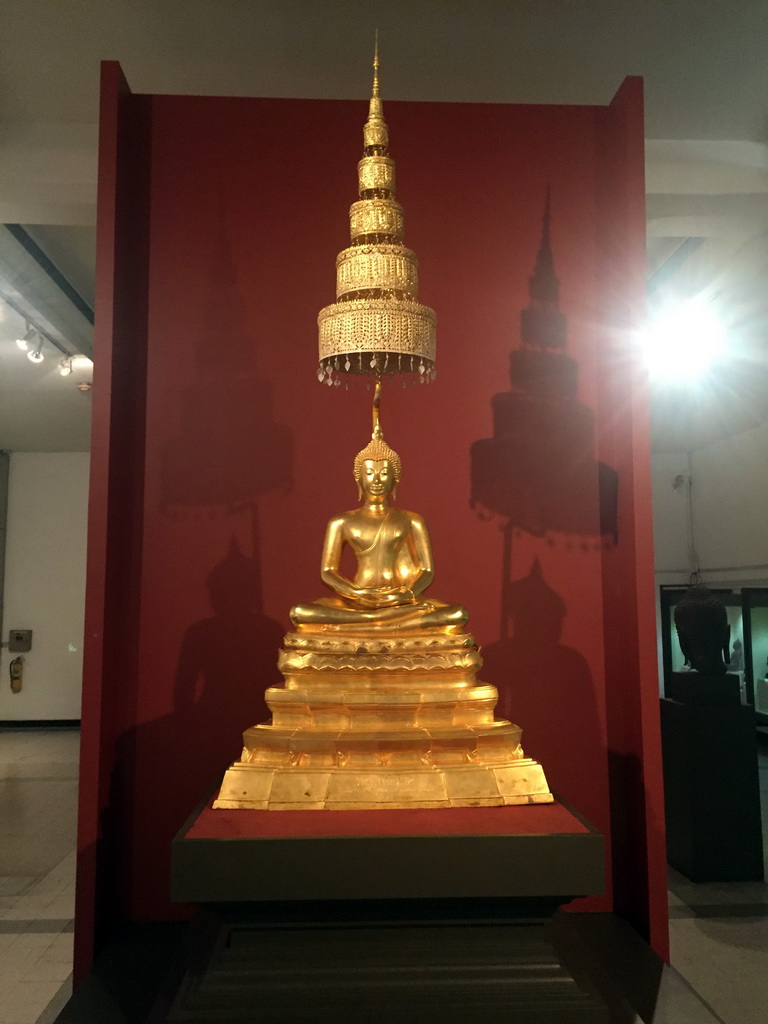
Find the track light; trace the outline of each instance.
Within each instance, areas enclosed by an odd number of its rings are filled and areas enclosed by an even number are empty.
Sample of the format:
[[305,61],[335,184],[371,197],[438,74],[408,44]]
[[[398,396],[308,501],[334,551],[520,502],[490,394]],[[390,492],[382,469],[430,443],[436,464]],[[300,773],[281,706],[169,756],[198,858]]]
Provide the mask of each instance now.
[[67,356],[59,362],[59,371],[62,376],[67,376],[71,374],[73,369],[73,356]]
[[28,324],[27,323],[25,335],[16,339],[17,346],[23,351],[27,351],[32,340],[35,334],[35,329]]
[[727,340],[725,327],[712,306],[700,296],[674,307],[662,310],[650,321],[640,339],[645,359],[652,377],[680,383],[693,381],[703,376],[724,354]]
[[44,356],[42,352],[43,339],[41,335],[38,334],[38,340],[35,348],[28,351],[27,356],[33,363],[40,363],[44,360]]

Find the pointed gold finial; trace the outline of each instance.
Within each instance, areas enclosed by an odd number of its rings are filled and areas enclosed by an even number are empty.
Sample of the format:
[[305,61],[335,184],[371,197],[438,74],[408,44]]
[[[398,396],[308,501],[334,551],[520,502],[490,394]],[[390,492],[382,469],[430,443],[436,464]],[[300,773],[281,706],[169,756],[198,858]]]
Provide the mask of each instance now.
[[380,121],[386,133],[386,125],[383,125],[383,105],[380,97],[379,84],[379,62],[378,39],[378,28],[375,32],[374,51],[372,92],[369,107],[369,124],[372,120],[378,124]]
[[379,66],[378,43],[378,28],[375,31],[374,51],[373,70],[373,76],[372,97],[379,97]]

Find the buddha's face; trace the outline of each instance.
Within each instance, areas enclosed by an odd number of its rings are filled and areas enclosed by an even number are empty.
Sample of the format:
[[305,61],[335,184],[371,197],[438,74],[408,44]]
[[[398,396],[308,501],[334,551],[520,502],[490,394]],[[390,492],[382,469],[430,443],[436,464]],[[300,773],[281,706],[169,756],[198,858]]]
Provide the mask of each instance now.
[[358,481],[360,489],[366,500],[377,502],[385,501],[394,489],[396,482],[394,468],[388,460],[364,460]]

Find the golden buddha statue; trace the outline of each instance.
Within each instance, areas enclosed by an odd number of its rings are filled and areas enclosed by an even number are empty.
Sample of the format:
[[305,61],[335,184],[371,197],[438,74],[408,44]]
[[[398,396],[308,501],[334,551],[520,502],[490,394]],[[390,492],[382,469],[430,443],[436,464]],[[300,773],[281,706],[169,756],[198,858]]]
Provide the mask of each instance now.
[[[333,518],[328,525],[323,552],[322,579],[337,595],[293,607],[290,616],[296,631],[287,635],[278,661],[286,685],[265,691],[273,721],[246,730],[242,758],[227,771],[215,807],[274,809],[353,809],[357,808],[479,806],[548,802],[552,801],[541,766],[522,754],[520,727],[493,717],[498,691],[474,678],[482,662],[473,637],[464,630],[468,615],[463,606],[424,599],[434,574],[427,527],[419,515],[391,506],[390,499],[401,476],[401,459],[384,441],[377,424],[371,443],[355,458],[355,475],[364,505]],[[349,544],[357,558],[357,572],[351,581],[339,571],[343,545]]]
[[[414,513],[393,507],[388,503],[401,478],[401,459],[375,430],[371,442],[355,457],[354,474],[363,503],[360,508],[343,513],[329,522],[323,547],[321,579],[337,596],[295,606],[290,613],[291,622],[298,627],[342,627],[348,632],[355,626],[389,632],[393,630],[463,626],[469,615],[463,607],[421,598],[434,576],[428,529],[422,517]],[[355,580],[349,580],[340,573],[341,554],[345,543],[351,548],[357,561]]]
[[[327,526],[320,577],[335,595],[295,606],[289,615],[295,631],[286,635],[277,663],[286,683],[265,691],[272,721],[246,729],[241,757],[226,773],[214,807],[280,810],[479,806],[553,802],[540,764],[524,756],[519,726],[493,717],[498,694],[494,686],[475,680],[483,661],[472,637],[465,629],[468,612],[461,606],[425,598],[434,575],[428,531],[421,516],[391,505],[402,472],[400,458],[384,441],[379,421],[382,375],[409,373],[422,383],[434,379],[435,313],[417,301],[417,256],[402,243],[403,212],[394,195],[394,163],[388,154],[388,136],[378,85],[378,55],[376,51],[372,97],[364,130],[364,156],[358,165],[359,199],[350,209],[351,244],[337,258],[337,301],[319,312],[319,380],[330,386],[340,383],[339,374],[368,374],[375,377],[372,441],[355,457],[354,472],[363,505],[333,518]],[[358,561],[354,579],[347,579],[339,567],[346,544]]]

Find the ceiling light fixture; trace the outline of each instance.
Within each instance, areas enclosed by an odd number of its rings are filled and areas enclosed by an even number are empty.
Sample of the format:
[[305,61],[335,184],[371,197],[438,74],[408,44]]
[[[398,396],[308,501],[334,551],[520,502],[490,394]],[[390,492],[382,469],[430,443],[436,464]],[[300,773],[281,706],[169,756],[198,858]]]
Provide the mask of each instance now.
[[26,326],[26,331],[23,337],[16,338],[16,345],[23,351],[27,351],[32,340],[36,332],[33,327],[31,327],[28,322]]
[[71,374],[73,370],[73,356],[67,356],[59,362],[59,371],[62,376],[67,376]]
[[27,354],[28,359],[35,363],[40,363],[44,360],[44,356],[42,352],[43,339],[42,335],[38,334],[38,340],[35,348],[28,351]]

